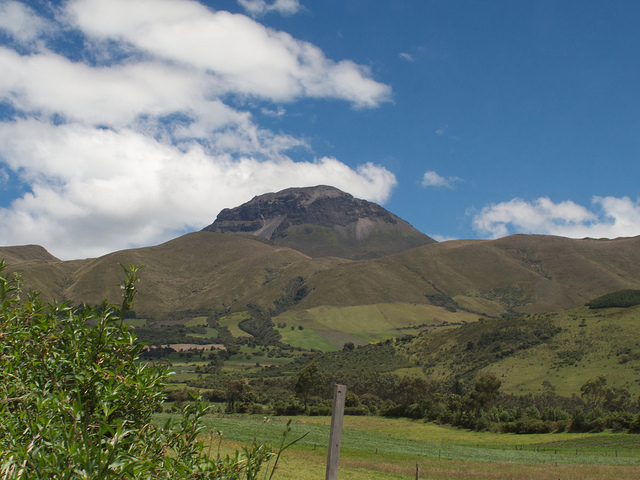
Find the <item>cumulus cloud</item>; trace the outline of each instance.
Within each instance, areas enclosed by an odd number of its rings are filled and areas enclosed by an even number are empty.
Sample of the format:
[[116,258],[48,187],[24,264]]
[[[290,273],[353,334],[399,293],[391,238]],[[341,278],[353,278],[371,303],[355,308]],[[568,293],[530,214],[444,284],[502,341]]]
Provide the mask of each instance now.
[[462,180],[457,177],[453,176],[447,177],[443,177],[434,171],[428,171],[424,173],[422,180],[422,187],[436,187],[453,188],[454,183]]
[[484,207],[473,219],[474,228],[481,234],[493,237],[499,237],[514,233],[548,234],[576,238],[590,237],[599,238],[610,238],[640,235],[640,203],[625,197],[620,198],[595,196],[592,200],[592,210],[570,201],[556,203],[545,197],[530,202],[517,198],[510,201]]
[[196,143],[186,151],[131,130],[116,131],[72,124],[57,126],[35,120],[23,120],[0,129],[0,143],[10,166],[19,166],[22,179],[31,185],[31,192],[14,201],[11,208],[0,210],[0,223],[3,227],[3,244],[30,243],[44,244],[62,258],[72,258],[81,251],[83,255],[94,256],[110,251],[174,236],[181,231],[201,228],[212,222],[222,208],[235,206],[259,194],[299,185],[332,184],[357,196],[379,202],[387,200],[396,181],[394,175],[381,167],[368,163],[355,170],[333,158],[322,158],[313,162],[295,162],[285,156],[278,160],[260,161],[250,157],[235,159],[228,154],[213,155]]
[[304,97],[328,97],[344,99],[361,108],[374,107],[390,99],[390,87],[372,79],[368,68],[346,60],[335,62],[327,58],[319,48],[307,42],[301,41],[284,32],[272,30],[245,16],[224,11],[213,12],[197,2],[186,0],[154,0],[152,8],[143,0],[74,0],[69,5],[70,19],[95,40],[120,39],[129,43],[139,50],[163,60],[179,63],[207,74],[212,94],[239,93],[276,101],[291,101]]
[[30,8],[24,4],[16,1],[5,1],[0,3],[0,28],[9,34],[14,40],[23,45],[27,46],[32,44],[38,40],[42,34],[50,32],[53,28],[52,24],[39,16]]
[[270,4],[263,0],[238,0],[238,3],[244,8],[246,12],[253,16],[260,16],[272,11],[277,12],[283,15],[291,15],[297,13],[302,8],[298,0],[274,0],[274,2]]
[[[313,156],[305,140],[261,127],[250,112],[239,107],[247,96],[256,108],[282,116],[287,111],[278,104],[309,97],[342,99],[357,108],[375,107],[388,99],[390,87],[373,80],[367,67],[345,60],[331,61],[316,46],[267,28],[246,16],[211,10],[192,0],[154,0],[153,4],[142,0],[70,0],[55,19],[39,18],[28,6],[13,1],[0,3],[0,9],[31,28],[20,33],[0,15],[0,27],[30,47],[29,55],[5,45],[0,47],[0,102],[10,105],[14,115],[0,122],[0,184],[12,175],[26,186],[27,193],[0,210],[0,244],[38,243],[63,259],[96,256],[113,250],[160,242],[211,223],[222,208],[235,206],[259,194],[294,186],[329,184],[371,201],[385,203],[396,183],[394,175],[383,167],[369,163],[351,168],[337,159],[320,157],[312,161],[293,161],[290,153],[299,150]],[[84,37],[83,51],[72,59],[35,39],[47,39],[54,21],[64,21],[58,28]],[[299,2],[247,2],[283,12]]]

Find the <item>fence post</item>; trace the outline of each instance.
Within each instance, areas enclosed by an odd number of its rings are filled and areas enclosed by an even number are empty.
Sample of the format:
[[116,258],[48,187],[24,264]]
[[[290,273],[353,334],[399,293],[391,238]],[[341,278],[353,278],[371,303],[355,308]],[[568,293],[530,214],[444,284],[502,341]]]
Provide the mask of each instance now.
[[340,451],[345,400],[346,396],[346,386],[342,385],[335,385],[334,396],[334,401],[332,415],[326,471],[326,480],[337,480],[338,476],[338,467]]

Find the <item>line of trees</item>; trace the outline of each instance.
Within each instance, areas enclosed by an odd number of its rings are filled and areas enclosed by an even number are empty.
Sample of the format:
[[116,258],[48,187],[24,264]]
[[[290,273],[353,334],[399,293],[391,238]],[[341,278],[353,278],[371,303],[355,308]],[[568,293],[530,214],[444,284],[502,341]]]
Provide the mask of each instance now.
[[345,413],[349,415],[379,415],[391,417],[408,417],[471,429],[510,433],[542,433],[566,431],[576,432],[599,431],[609,428],[619,431],[640,432],[640,401],[631,397],[627,390],[608,386],[606,378],[602,376],[589,380],[582,386],[580,394],[567,397],[557,395],[549,382],[543,382],[543,392],[539,394],[515,395],[500,392],[501,381],[492,374],[481,374],[473,382],[449,381],[435,381],[416,376],[401,376],[391,373],[377,372],[363,368],[342,372],[332,369],[325,370],[313,359],[293,376],[262,377],[249,380],[228,376],[219,372],[189,382],[193,388],[209,388],[203,393],[211,401],[226,402],[226,412],[244,412],[277,415],[331,415],[332,388],[336,383],[348,385]]

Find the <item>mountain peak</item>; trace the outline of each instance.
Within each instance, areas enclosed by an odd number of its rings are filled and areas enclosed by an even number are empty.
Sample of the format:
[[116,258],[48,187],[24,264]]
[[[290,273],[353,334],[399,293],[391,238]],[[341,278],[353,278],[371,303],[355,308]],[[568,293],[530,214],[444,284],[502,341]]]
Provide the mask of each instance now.
[[335,256],[352,259],[373,258],[388,255],[433,242],[434,240],[420,232],[406,222],[377,204],[357,198],[334,187],[321,185],[313,187],[292,188],[257,196],[248,202],[235,208],[221,210],[214,223],[202,230],[221,233],[248,234],[271,240],[276,244],[293,248],[312,257]]

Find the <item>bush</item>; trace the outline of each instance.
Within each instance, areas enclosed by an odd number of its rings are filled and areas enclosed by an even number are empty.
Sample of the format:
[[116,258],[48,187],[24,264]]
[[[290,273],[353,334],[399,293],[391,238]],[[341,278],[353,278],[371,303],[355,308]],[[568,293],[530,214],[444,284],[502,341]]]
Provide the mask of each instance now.
[[318,405],[310,407],[309,411],[309,415],[312,416],[331,416],[332,414],[332,407],[328,405]]
[[514,422],[510,422],[502,424],[502,431],[505,433],[528,434],[533,434],[548,433],[554,430],[555,426],[553,422],[546,422],[541,420],[528,418],[523,418]]
[[604,295],[593,300],[587,304],[592,309],[607,308],[620,307],[624,308],[634,306],[640,304],[640,290],[621,290]]
[[135,343],[135,335],[122,320],[134,303],[137,268],[124,269],[128,278],[122,285],[124,299],[120,307],[104,303],[97,308],[85,307],[76,312],[65,305],[44,305],[35,293],[24,296],[18,279],[9,280],[4,276],[5,264],[0,261],[0,419],[0,475],[3,479],[50,478],[134,479],[139,478],[229,478],[255,478],[261,465],[273,455],[264,445],[255,444],[233,458],[211,458],[203,454],[203,444],[196,439],[203,429],[200,419],[208,411],[199,397],[185,406],[180,421],[170,421],[161,429],[150,424],[152,414],[160,408],[169,372],[165,367],[157,367],[139,361],[143,346]]
[[350,407],[345,407],[344,412],[345,415],[362,416],[370,415],[370,412],[368,407],[364,405],[360,405],[356,406]]

